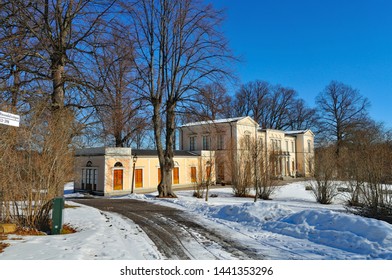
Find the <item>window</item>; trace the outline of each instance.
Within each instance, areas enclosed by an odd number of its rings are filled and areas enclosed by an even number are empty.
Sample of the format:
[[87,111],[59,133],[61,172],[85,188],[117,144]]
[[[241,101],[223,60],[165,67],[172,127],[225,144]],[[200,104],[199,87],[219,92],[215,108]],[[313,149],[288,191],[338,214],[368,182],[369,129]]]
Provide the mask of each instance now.
[[192,151],[196,150],[196,138],[197,137],[193,136],[189,138],[190,142],[189,143],[189,150]]
[[210,146],[211,138],[209,136],[205,135],[203,137],[203,150],[210,150]]
[[264,139],[262,138],[261,137],[258,145],[260,145],[256,148],[260,151],[262,151],[264,146]]
[[219,136],[218,134],[217,145],[217,149],[219,150],[223,150],[224,148],[224,135],[220,134]]
[[245,145],[246,149],[248,149],[249,151],[251,144],[251,142],[250,135],[245,135]]
[[81,185],[82,189],[87,190],[95,190],[97,189],[98,173],[98,169],[96,168],[83,168],[82,171]]
[[224,174],[225,172],[224,167],[224,163],[220,163],[218,166],[218,178],[217,178],[220,182],[224,181],[225,177]]
[[290,142],[286,141],[286,151],[289,152],[289,143]]
[[292,148],[291,146],[292,150],[293,154],[295,152],[294,143],[292,140],[291,144]]
[[311,153],[311,142],[312,141],[308,140],[308,153]]
[[197,181],[196,173],[197,175],[196,167],[191,167],[191,181],[192,183],[196,183]]

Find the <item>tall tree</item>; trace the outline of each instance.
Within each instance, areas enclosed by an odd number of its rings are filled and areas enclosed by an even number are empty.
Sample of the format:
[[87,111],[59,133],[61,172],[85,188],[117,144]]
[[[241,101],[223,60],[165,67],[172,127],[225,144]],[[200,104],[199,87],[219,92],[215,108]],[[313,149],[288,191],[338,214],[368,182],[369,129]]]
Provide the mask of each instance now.
[[339,157],[340,150],[346,139],[351,131],[355,131],[355,128],[360,126],[363,122],[367,120],[367,109],[370,104],[367,98],[363,97],[358,90],[354,89],[351,87],[340,82],[332,81],[316,98],[316,102],[318,109],[319,129],[325,139],[332,141],[336,144],[336,153]]
[[261,121],[260,125],[264,128],[272,128],[281,130],[288,129],[290,121],[289,118],[289,113],[292,109],[292,107],[296,100],[297,94],[295,90],[277,85],[272,88],[270,96],[266,99],[267,103],[265,112],[261,116]]
[[222,13],[200,0],[142,0],[124,4],[124,8],[130,13],[129,20],[133,27],[132,31],[135,36],[135,48],[138,52],[135,64],[142,82],[140,89],[152,107],[153,114],[152,120],[161,173],[161,181],[158,186],[159,197],[169,196],[175,197],[172,187],[172,170],[174,166],[173,155],[174,145],[176,110],[179,104],[196,91],[201,89],[206,82],[221,79],[227,74],[225,67],[230,56],[227,46],[227,41],[218,29],[222,20]]
[[135,135],[140,135],[148,127],[145,115],[148,115],[141,110],[145,102],[137,96],[137,89],[134,85],[137,80],[137,75],[135,70],[134,61],[135,52],[133,47],[133,43],[127,32],[119,30],[119,23],[116,23],[117,28],[111,28],[111,34],[106,34],[98,40],[100,43],[94,46],[93,53],[94,58],[93,69],[90,69],[91,79],[95,81],[95,89],[90,96],[90,101],[96,111],[103,134],[101,138],[110,138],[110,142],[117,147],[123,147],[130,146],[132,142],[141,142],[136,140]]
[[242,85],[236,93],[232,106],[237,116],[250,116],[259,123],[262,128],[268,128],[284,130],[285,129],[304,129],[313,126],[315,121],[315,110],[308,108],[303,100],[298,98],[295,90],[277,85],[272,85],[265,81],[255,80]]
[[235,112],[237,116],[251,116],[257,123],[261,124],[262,120],[262,116],[266,113],[268,104],[267,100],[270,93],[270,87],[269,83],[259,80],[255,80],[257,81],[252,81],[245,84],[241,85],[240,89],[236,92],[234,101],[233,102],[233,107]]
[[230,109],[231,98],[228,94],[226,89],[221,83],[215,82],[206,85],[198,91],[192,99],[188,102],[184,103],[185,107],[183,110],[179,109],[181,114],[183,123],[197,121],[216,120],[214,119],[225,118],[230,117],[231,113],[230,114],[231,107]]
[[30,53],[25,53],[25,55],[33,56],[42,61],[39,68],[35,69],[35,74],[43,80],[49,81],[52,85],[52,89],[50,94],[51,106],[54,111],[63,108],[65,103],[65,88],[67,83],[75,82],[75,77],[66,72],[76,63],[75,58],[81,51],[81,46],[86,39],[93,34],[96,25],[114,4],[115,0],[109,2],[104,4],[99,1],[89,0],[56,0],[52,1],[46,0],[31,1],[25,0],[15,0],[7,4],[5,8],[9,10],[12,15],[12,19],[15,24],[15,28],[30,33],[32,38],[29,43]]
[[288,111],[289,126],[288,128],[292,130],[301,130],[318,127],[317,126],[317,122],[318,122],[315,108],[311,108],[307,106],[304,100],[300,98],[300,99],[295,100],[293,104],[292,104],[289,113]]

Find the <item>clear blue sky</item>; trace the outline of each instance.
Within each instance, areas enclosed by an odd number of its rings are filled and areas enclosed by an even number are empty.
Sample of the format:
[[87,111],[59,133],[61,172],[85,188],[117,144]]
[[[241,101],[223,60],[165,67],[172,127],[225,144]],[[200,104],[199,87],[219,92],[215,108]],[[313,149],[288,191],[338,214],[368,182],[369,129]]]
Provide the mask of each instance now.
[[258,79],[293,88],[298,92],[300,97],[306,100],[308,105],[314,106],[315,97],[332,80],[340,81],[358,90],[371,101],[370,114],[373,119],[384,122],[388,128],[392,128],[392,1],[386,0],[351,1],[345,0],[211,0],[216,8],[226,8],[226,19],[223,28],[233,51],[245,60],[236,70],[242,83]]

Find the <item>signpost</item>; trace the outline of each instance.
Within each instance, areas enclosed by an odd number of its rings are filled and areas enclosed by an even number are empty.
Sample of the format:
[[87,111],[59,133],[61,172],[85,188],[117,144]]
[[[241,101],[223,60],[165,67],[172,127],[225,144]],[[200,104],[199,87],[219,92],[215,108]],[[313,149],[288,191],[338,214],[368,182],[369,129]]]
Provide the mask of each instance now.
[[19,127],[20,120],[20,116],[18,115],[13,114],[6,112],[0,111],[0,124],[2,124],[12,126]]

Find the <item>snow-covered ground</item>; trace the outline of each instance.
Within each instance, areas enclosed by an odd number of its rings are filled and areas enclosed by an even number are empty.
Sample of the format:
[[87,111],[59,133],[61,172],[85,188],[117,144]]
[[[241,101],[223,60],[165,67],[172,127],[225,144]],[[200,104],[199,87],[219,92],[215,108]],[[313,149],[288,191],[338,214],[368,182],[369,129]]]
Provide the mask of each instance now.
[[[192,213],[196,219],[207,226],[225,233],[238,242],[245,242],[263,254],[268,259],[286,260],[291,259],[346,259],[350,260],[363,259],[392,259],[392,225],[385,222],[353,215],[346,212],[341,197],[336,199],[333,205],[321,205],[316,202],[311,192],[305,190],[305,181],[282,186],[273,196],[273,200],[253,202],[252,198],[234,198],[230,188],[222,189],[214,189],[209,192],[217,197],[210,197],[208,202],[192,197],[192,191],[177,191],[178,199],[156,199],[154,194],[125,196],[131,199],[140,199],[153,203],[174,207]],[[135,259],[140,260],[163,259],[161,255],[146,234],[133,222],[118,215],[98,210],[87,206],[78,205],[79,207],[65,209],[64,222],[72,225],[78,229],[77,233],[67,235],[47,236],[27,236],[19,240],[6,240],[12,245],[0,254],[0,259],[60,259],[106,260]],[[74,196],[69,184],[65,191],[65,197]],[[77,205],[70,202],[65,202],[70,205]],[[223,251],[221,256],[228,256]]]

